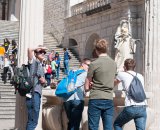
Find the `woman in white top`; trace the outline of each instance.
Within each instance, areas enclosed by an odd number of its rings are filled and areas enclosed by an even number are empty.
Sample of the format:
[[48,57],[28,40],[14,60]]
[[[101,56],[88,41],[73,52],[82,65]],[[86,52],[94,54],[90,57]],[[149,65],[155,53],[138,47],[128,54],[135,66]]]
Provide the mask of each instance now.
[[[119,114],[114,123],[114,129],[117,130],[122,130],[123,125],[124,125],[131,120],[134,119],[135,124],[136,128],[136,130],[145,130],[147,114],[146,113],[146,109],[147,101],[145,100],[142,102],[136,102],[132,99],[126,94],[125,103],[125,107],[121,113]],[[133,75],[138,77],[138,78],[141,82],[144,88],[144,79],[142,75],[138,73],[135,72],[134,69],[136,65],[135,60],[131,59],[126,59],[124,63],[124,72],[119,72],[117,76],[116,77],[115,84],[122,82],[122,84],[124,88],[124,90],[128,90],[129,87],[133,78],[132,74]]]
[[9,69],[10,63],[10,62],[7,55],[5,55],[4,62],[3,76],[4,78],[3,77],[4,83],[5,84],[7,80],[7,73]]

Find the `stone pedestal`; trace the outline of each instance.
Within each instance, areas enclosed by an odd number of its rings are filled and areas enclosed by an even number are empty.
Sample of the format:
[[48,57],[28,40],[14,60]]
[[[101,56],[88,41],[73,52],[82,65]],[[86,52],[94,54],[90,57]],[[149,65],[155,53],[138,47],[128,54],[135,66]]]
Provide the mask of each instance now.
[[[47,102],[44,104],[43,109],[43,129],[46,130],[67,130],[67,124],[68,120],[64,109],[63,106],[63,100],[59,98],[54,95],[55,91],[56,90],[46,89],[43,91],[43,95],[47,98]],[[124,106],[124,93],[123,93],[118,90],[117,90],[113,96],[114,96],[114,107],[115,105],[114,119],[115,121],[115,119],[119,113],[123,110]],[[87,96],[85,99],[85,106],[83,111],[81,123],[80,130],[88,130],[88,116],[87,112],[88,108],[88,102],[89,98]],[[147,108],[147,115],[148,115],[146,128],[148,128],[145,130],[149,130],[149,128],[151,125],[154,119],[154,117],[152,114],[153,111],[149,108]],[[132,120],[124,126],[123,130],[130,130],[128,129],[134,130],[135,128],[134,121]],[[99,126],[99,130],[103,130],[102,120],[100,120]],[[149,95],[151,94],[147,93],[147,97],[151,96]]]
[[[27,64],[28,59],[27,52],[28,47],[32,47],[33,48],[39,45],[39,44],[43,45],[43,13],[44,1],[42,0],[21,0],[20,15],[20,28],[19,37],[18,56],[18,66],[21,66],[21,64]],[[25,130],[26,124],[27,114],[26,109],[25,98],[20,97],[17,93],[16,100],[16,107],[15,128],[17,128],[19,130]],[[41,116],[42,111],[40,111],[40,113],[39,122],[37,127],[36,130],[41,130],[42,128],[42,114]]]

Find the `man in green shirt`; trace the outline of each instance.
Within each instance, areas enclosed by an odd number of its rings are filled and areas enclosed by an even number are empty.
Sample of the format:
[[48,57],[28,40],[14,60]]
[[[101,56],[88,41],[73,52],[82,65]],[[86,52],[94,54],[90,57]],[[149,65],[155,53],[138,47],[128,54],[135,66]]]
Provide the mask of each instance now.
[[116,72],[116,63],[108,56],[106,52],[107,52],[108,43],[107,42],[105,39],[102,39],[98,41],[97,42],[95,46],[95,50],[98,56],[98,58],[90,64],[87,77],[85,84],[85,90],[88,91],[90,90],[89,102],[88,107],[88,120],[89,130],[98,130],[99,124],[99,120],[101,115],[104,130],[112,130],[112,122],[114,110],[113,101],[113,94],[114,80]]

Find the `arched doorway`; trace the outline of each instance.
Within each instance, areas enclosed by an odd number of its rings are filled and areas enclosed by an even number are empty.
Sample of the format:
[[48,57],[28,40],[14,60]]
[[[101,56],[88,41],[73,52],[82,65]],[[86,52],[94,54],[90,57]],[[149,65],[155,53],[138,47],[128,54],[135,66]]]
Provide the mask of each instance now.
[[76,40],[74,39],[69,39],[69,47],[73,47],[78,45]]
[[70,51],[71,49],[74,54],[75,52],[75,55],[79,56],[78,44],[76,40],[72,38],[70,38],[69,41],[69,45]]
[[91,35],[88,39],[86,43],[85,51],[84,55],[85,53],[84,57],[90,58],[94,58],[92,56],[93,48],[94,50],[94,45],[97,39],[98,40],[100,38],[98,34],[95,33]]

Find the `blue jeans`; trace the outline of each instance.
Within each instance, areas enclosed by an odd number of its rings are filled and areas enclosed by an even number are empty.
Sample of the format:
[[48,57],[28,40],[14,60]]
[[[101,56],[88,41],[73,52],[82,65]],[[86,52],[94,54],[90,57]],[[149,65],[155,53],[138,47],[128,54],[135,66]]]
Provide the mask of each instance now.
[[122,130],[123,125],[130,121],[130,120],[134,119],[135,124],[136,128],[136,130],[145,130],[146,122],[147,115],[146,112],[146,106],[138,106],[140,107],[134,106],[128,106],[130,107],[125,107],[121,113],[119,114],[114,123],[114,129],[117,130]]
[[113,100],[101,99],[91,99],[89,100],[88,109],[88,120],[89,130],[98,130],[100,117],[102,118],[103,126],[103,130],[112,130],[112,125],[113,115],[114,111]]
[[69,60],[64,60],[64,74],[66,74],[67,75],[69,71]]
[[41,95],[39,93],[35,92],[33,97],[33,101],[32,98],[26,98],[26,102],[28,114],[28,118],[26,130],[34,130],[36,127],[38,123],[39,114],[41,101]]
[[59,80],[59,76],[60,66],[56,68],[56,79]]
[[51,74],[46,73],[45,76],[45,78],[47,82],[47,86],[50,86],[51,80]]
[[68,129],[66,130],[79,130],[80,123],[82,118],[82,114],[84,107],[84,101],[80,100],[69,100],[71,101],[64,102],[64,107],[67,115],[68,121],[69,119],[68,125]]

